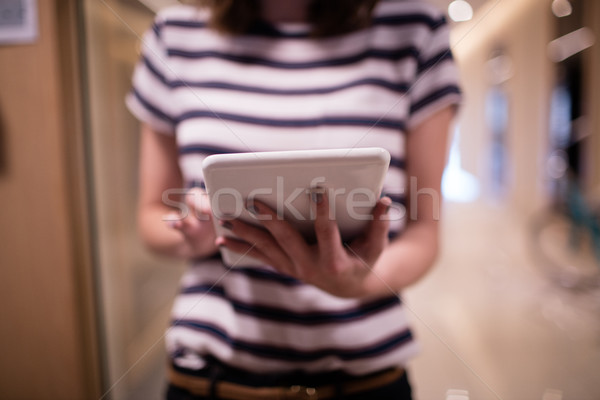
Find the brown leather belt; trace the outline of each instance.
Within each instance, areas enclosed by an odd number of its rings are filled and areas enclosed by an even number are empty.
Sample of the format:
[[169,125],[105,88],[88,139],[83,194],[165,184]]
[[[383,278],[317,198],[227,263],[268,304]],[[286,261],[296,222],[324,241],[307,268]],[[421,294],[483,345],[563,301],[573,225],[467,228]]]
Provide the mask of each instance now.
[[[256,387],[221,381],[217,381],[215,385],[217,397],[221,399],[236,400],[293,400],[308,399],[312,400],[333,398],[337,395],[336,386],[332,384],[316,387],[309,387],[296,385],[285,387]],[[393,382],[404,374],[404,369],[396,368],[371,376],[342,383],[340,387],[344,394],[353,394],[377,388]],[[171,384],[184,389],[197,396],[209,396],[211,383],[209,378],[198,377],[187,375],[169,368],[169,378]]]

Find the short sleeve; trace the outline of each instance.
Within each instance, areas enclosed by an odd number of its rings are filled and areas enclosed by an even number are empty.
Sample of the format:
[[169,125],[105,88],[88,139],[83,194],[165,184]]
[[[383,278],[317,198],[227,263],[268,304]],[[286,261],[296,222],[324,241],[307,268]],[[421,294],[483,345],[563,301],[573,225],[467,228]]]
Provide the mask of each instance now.
[[142,37],[141,50],[141,56],[134,70],[131,90],[127,95],[125,101],[128,108],[136,118],[152,127],[155,131],[167,134],[174,134],[176,122],[176,110],[173,102],[172,73],[169,67],[169,59],[166,47],[162,39],[162,32],[164,24],[158,15],[153,25]]
[[459,104],[461,100],[461,95],[458,70],[453,58],[449,38],[449,27],[443,15],[439,14],[432,20],[426,32],[420,39],[418,44],[417,69],[415,79],[409,91],[410,105],[409,117],[407,127],[412,129],[437,112],[446,107]]

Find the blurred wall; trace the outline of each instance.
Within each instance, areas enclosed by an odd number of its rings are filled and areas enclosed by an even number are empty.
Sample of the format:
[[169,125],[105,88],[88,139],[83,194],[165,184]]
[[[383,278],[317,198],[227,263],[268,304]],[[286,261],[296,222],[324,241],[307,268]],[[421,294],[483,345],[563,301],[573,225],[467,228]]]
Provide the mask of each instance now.
[[0,255],[0,399],[90,399],[99,397],[99,363],[97,350],[92,278],[85,201],[80,99],[78,93],[76,0],[39,0],[39,38],[32,44],[0,45]]
[[103,370],[105,378],[104,391],[114,400],[152,400],[160,398],[165,386],[166,352],[162,338],[168,326],[171,307],[184,264],[150,254],[140,241],[136,225],[139,130],[139,123],[125,107],[125,95],[130,91],[132,73],[138,58],[143,33],[152,25],[154,13],[136,0],[85,0],[83,19],[86,34],[85,53],[88,94],[90,165],[90,184],[93,194],[95,219],[93,244],[95,251],[102,325],[100,331],[104,359]]
[[[459,121],[463,168],[478,177],[482,185],[482,197],[484,201],[506,205],[525,218],[550,201],[547,187],[546,164],[549,148],[549,117],[550,97],[557,73],[556,65],[550,61],[547,51],[547,44],[557,37],[557,19],[551,12],[551,0],[491,0],[477,12],[474,20],[457,25],[452,32],[453,51],[461,69],[466,100]],[[585,162],[584,181],[586,193],[600,197],[600,101],[600,43],[600,3],[596,0],[578,0],[577,7],[584,7],[585,19],[584,23],[595,32],[596,44],[582,53],[584,63],[583,100],[587,117],[587,128],[589,136],[584,145]],[[493,86],[502,90],[508,102],[508,123],[505,134],[505,149],[503,170],[505,182],[504,189],[499,192],[492,187],[493,178],[490,166],[493,140],[489,121],[486,117],[486,99]],[[501,83],[495,82],[490,72],[490,60],[498,49],[502,50],[509,64],[504,66],[510,69],[505,79]]]
[[[460,119],[461,141],[460,146],[463,157],[463,168],[477,176],[482,184],[482,195],[485,200],[506,204],[523,214],[529,214],[544,202],[543,183],[540,179],[547,147],[548,107],[553,75],[552,66],[546,55],[546,47],[552,36],[551,18],[549,0],[504,0],[489,2],[480,9],[472,21],[458,26],[453,30],[452,37],[454,53],[460,66],[466,101]],[[505,141],[506,150],[504,162],[505,190],[501,193],[495,193],[490,186],[491,128],[486,116],[486,97],[494,83],[488,62],[498,48],[502,49],[508,63],[505,67],[509,69],[505,80],[496,85],[505,93],[508,104],[508,117]]]

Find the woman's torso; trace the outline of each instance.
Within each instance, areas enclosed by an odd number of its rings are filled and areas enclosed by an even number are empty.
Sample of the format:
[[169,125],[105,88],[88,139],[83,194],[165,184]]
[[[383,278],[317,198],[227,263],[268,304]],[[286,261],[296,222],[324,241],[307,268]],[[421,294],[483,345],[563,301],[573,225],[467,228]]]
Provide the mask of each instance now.
[[[146,38],[148,47],[130,101],[153,112],[155,117],[175,129],[180,156],[180,166],[187,187],[203,184],[201,164],[206,156],[214,153],[325,148],[385,147],[393,158],[383,189],[395,201],[392,236],[402,231],[406,187],[404,139],[408,130],[423,110],[457,92],[452,68],[446,40],[431,44],[436,31],[446,29],[439,13],[419,2],[382,2],[376,10],[375,22],[371,28],[338,37],[316,40],[308,37],[306,25],[263,25],[244,37],[224,37],[206,27],[204,12],[184,5],[161,13],[153,30]],[[266,268],[225,268],[218,258],[193,262],[182,279],[181,290],[174,304],[172,326],[167,335],[167,344],[176,364],[196,369],[203,365],[203,355],[210,354],[235,367],[257,371],[327,371],[340,369],[358,374],[405,363],[417,350],[401,301],[396,294],[377,300],[340,299]],[[447,78],[439,78],[437,85],[418,85],[424,69],[437,63]],[[154,89],[140,83],[144,81],[155,81]],[[155,101],[164,95],[169,101]]]

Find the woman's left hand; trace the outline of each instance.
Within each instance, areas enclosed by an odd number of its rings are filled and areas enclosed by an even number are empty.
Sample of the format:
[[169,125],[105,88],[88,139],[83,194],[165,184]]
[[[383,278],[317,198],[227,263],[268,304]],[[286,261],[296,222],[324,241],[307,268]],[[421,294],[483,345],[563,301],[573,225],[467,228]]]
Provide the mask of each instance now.
[[277,213],[262,203],[256,201],[250,211],[259,216],[259,220],[264,229],[246,223],[240,220],[220,220],[221,225],[233,232],[238,239],[226,237],[218,237],[215,243],[238,253],[243,253],[260,260],[282,273],[317,287],[338,297],[362,297],[376,295],[371,288],[379,286],[371,282],[377,279],[373,271],[374,264],[388,243],[389,220],[385,216],[391,203],[390,199],[386,197],[379,199],[372,211],[372,218],[363,234],[347,245],[342,242],[340,233],[336,220],[329,215],[329,202],[326,194],[314,193],[312,197],[316,212],[314,224],[316,244],[309,244],[294,227],[277,216]]

